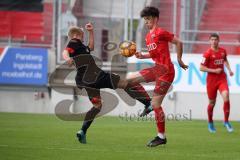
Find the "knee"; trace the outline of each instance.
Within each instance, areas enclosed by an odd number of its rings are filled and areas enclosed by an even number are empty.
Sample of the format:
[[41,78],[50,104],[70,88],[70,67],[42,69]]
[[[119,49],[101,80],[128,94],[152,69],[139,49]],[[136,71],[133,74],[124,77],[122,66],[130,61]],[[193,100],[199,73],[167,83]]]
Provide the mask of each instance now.
[[92,99],[91,97],[91,102],[95,108],[101,109],[102,105],[102,103],[101,98],[97,97],[93,97]]
[[152,100],[151,104],[153,108],[160,108],[161,106],[161,102],[157,100]]
[[213,106],[214,108],[216,101],[217,100],[210,100],[209,103],[209,105]]
[[120,79],[117,86],[118,88],[125,89],[128,84],[129,83],[125,80]]
[[130,79],[132,80],[127,80],[123,83],[121,84],[123,84],[122,87],[124,90],[128,90],[129,88],[133,89],[134,87],[134,86],[138,84],[136,80]]
[[224,102],[230,101],[229,100],[229,92],[225,92],[223,95],[223,98]]
[[131,77],[133,78],[128,78],[127,81],[130,85],[131,84],[139,83],[139,82],[138,78]]
[[228,102],[229,101],[229,97],[227,97],[223,99],[224,102]]

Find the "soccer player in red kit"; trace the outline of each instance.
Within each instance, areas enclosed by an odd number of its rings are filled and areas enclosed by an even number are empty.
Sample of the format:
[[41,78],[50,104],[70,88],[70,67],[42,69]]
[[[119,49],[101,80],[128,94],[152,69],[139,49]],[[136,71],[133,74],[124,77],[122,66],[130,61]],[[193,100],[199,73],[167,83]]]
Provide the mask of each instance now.
[[168,42],[172,43],[176,45],[177,51],[177,55],[179,66],[186,70],[189,67],[183,63],[182,58],[182,42],[170,32],[164,30],[158,26],[159,12],[157,8],[153,7],[145,7],[141,12],[141,17],[144,18],[145,24],[149,32],[146,36],[146,43],[148,50],[148,54],[143,54],[140,52],[136,52],[135,56],[140,59],[151,58],[155,61],[155,66],[151,68],[144,69],[139,72],[134,73],[127,79],[134,82],[151,82],[155,81],[156,83],[152,100],[151,108],[146,109],[145,112],[147,115],[153,109],[155,114],[155,118],[158,131],[157,136],[146,145],[149,147],[154,147],[163,144],[167,143],[165,132],[165,119],[164,112],[161,105],[164,98],[166,94],[174,79],[175,72],[173,64],[171,61]]
[[208,73],[207,78],[207,92],[209,100],[208,109],[207,107],[208,117],[208,128],[209,132],[214,133],[216,132],[213,121],[213,110],[215,105],[217,94],[218,89],[224,101],[223,109],[224,113],[224,125],[226,128],[228,132],[232,132],[234,130],[229,122],[230,107],[229,96],[229,91],[227,79],[226,75],[224,71],[224,63],[231,76],[234,74],[231,69],[229,63],[227,59],[227,54],[225,49],[219,47],[219,35],[214,33],[210,35],[209,39],[210,39],[211,48],[210,48],[205,52],[203,56],[203,60],[200,66],[200,70]]

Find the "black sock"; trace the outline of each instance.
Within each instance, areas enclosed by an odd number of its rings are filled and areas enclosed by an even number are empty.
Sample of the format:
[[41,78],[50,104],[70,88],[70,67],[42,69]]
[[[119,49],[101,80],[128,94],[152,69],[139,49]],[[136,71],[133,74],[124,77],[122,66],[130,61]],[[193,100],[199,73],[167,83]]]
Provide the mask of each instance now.
[[100,111],[101,110],[95,107],[92,107],[86,114],[83,124],[81,129],[84,133],[85,135],[86,133],[88,128],[89,128],[95,117]]
[[128,84],[124,90],[133,98],[138,100],[139,101],[146,106],[144,107],[147,108],[151,105],[151,100],[148,94],[142,86],[138,83],[128,83]]

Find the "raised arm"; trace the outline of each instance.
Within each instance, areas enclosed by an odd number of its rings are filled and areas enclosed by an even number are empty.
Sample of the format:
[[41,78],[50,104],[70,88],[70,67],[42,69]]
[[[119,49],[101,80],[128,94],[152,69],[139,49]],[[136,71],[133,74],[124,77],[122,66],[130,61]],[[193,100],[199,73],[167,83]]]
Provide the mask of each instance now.
[[88,46],[92,52],[94,49],[94,33],[93,29],[94,29],[93,25],[91,23],[87,23],[85,26],[85,29],[88,30],[89,34],[89,41]]

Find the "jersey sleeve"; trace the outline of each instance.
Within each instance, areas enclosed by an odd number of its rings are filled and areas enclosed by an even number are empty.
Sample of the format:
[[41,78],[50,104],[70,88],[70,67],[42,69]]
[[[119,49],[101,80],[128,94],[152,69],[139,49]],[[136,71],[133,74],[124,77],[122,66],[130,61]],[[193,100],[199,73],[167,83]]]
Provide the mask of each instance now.
[[159,34],[159,40],[168,41],[168,42],[172,42],[173,38],[174,38],[174,34],[170,32],[166,31],[163,31],[159,32],[158,36]]
[[70,53],[68,54],[70,54],[74,53],[77,48],[77,44],[74,40],[70,40],[65,49],[66,50]]
[[209,62],[209,53],[207,52],[206,51],[203,55],[201,65],[208,66]]

